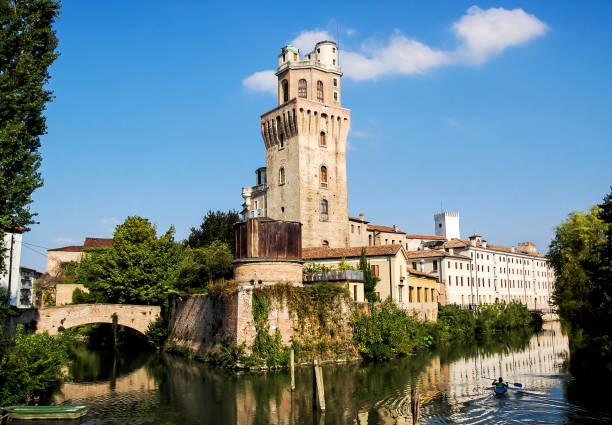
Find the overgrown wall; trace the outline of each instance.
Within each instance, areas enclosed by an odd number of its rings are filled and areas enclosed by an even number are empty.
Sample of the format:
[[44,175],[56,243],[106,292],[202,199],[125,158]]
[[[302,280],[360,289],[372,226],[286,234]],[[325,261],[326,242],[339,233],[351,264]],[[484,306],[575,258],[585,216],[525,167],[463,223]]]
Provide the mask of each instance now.
[[[258,333],[267,330],[272,335],[279,331],[284,347],[297,343],[307,352],[318,351],[324,358],[327,350],[332,357],[343,357],[356,355],[352,342],[352,335],[349,323],[353,306],[347,293],[339,289],[331,294],[325,294],[305,288],[288,285],[261,285],[256,287],[250,286],[239,287],[232,294],[221,297],[213,296],[193,296],[175,301],[169,320],[169,346],[180,351],[186,351],[195,356],[201,356],[218,344],[244,345],[249,352]],[[266,298],[267,308],[264,325],[256,327],[253,311],[254,299]],[[325,297],[326,303],[320,300]]]

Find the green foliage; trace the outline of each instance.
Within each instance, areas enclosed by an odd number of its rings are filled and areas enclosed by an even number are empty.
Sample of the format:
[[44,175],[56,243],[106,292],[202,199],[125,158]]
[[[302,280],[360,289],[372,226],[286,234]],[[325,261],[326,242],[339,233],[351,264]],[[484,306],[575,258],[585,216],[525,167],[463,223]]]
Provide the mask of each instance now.
[[555,229],[555,237],[551,243],[549,253],[550,262],[555,272],[556,281],[553,296],[553,301],[557,308],[558,313],[570,335],[570,347],[574,364],[584,363],[585,369],[603,367],[612,372],[612,324],[609,319],[612,314],[612,252],[612,191],[606,196],[602,204],[593,207],[587,212],[570,212],[568,219]]
[[113,245],[108,248],[91,250],[82,260],[76,274],[75,282],[83,284],[89,290],[92,297],[98,302],[164,305],[176,279],[178,267],[183,258],[183,248],[173,239],[174,231],[172,227],[164,234],[159,237],[156,236],[156,227],[144,218],[133,216],[126,219],[124,223],[115,228]]
[[[60,2],[49,0],[35,0],[29,1],[14,0],[0,2],[0,75],[0,241],[6,230],[33,224],[35,215],[30,209],[32,193],[44,183],[38,170],[41,162],[41,156],[38,150],[41,146],[40,137],[46,133],[46,119],[43,114],[46,103],[52,100],[52,92],[45,87],[50,77],[48,69],[58,56],[56,49],[58,41],[52,26],[59,14]],[[4,268],[4,256],[0,254],[0,273]]]
[[354,341],[358,351],[363,357],[371,359],[386,359],[407,354],[430,346],[433,341],[431,326],[425,325],[411,316],[404,310],[399,308],[392,300],[389,299],[372,307],[371,315],[359,313],[351,320],[354,337]]
[[148,327],[145,335],[149,343],[156,349],[161,351],[163,348],[168,336],[168,322],[160,315],[154,322],[150,323]]
[[9,302],[10,298],[7,288],[0,286],[0,320],[4,319],[4,318],[9,316],[15,314],[15,309],[11,306]]
[[79,288],[75,288],[72,294],[72,304],[86,304],[95,303],[96,301],[95,296],[82,290]]
[[187,248],[184,258],[179,266],[176,286],[178,290],[191,291],[195,289],[205,288],[213,281],[220,278],[225,279],[232,277],[233,269],[232,263],[233,257],[230,247],[226,243],[219,241],[214,241],[208,246],[197,248]]
[[439,334],[443,337],[452,335],[459,336],[470,336],[474,335],[476,327],[476,320],[474,314],[471,310],[463,310],[451,305],[447,306],[444,306],[438,303],[438,319],[437,324],[439,328]]
[[378,282],[378,278],[376,277],[371,269],[369,262],[367,260],[365,248],[362,248],[360,260],[359,265],[359,269],[363,272],[364,276],[364,295],[367,300],[371,303],[373,303],[380,300],[375,293],[376,286]]
[[19,403],[30,400],[35,396],[44,396],[59,385],[66,376],[65,369],[70,362],[68,354],[68,349],[72,339],[67,335],[61,333],[57,336],[50,336],[46,333],[29,335],[24,334],[23,326],[19,326],[11,346],[0,351],[0,405],[4,406]]
[[252,297],[252,313],[255,325],[258,328],[263,328],[265,323],[268,318],[269,312],[269,305],[268,298],[263,290],[257,287],[253,292]]
[[387,300],[381,304],[373,306],[371,316],[359,312],[351,321],[354,335],[354,341],[358,350],[363,357],[371,359],[388,359],[431,347],[445,340],[461,337],[470,337],[486,335],[498,331],[504,331],[516,328],[528,328],[532,323],[532,317],[527,308],[518,302],[513,302],[507,305],[503,303],[497,303],[493,305],[483,305],[476,314],[469,310],[461,310],[454,306],[445,306],[439,305],[438,318],[437,322],[423,322],[416,319],[404,310],[399,308],[391,300]]
[[238,212],[234,210],[230,210],[226,212],[220,211],[213,212],[211,209],[204,218],[202,223],[199,228],[192,227],[190,234],[185,242],[186,245],[192,248],[206,247],[217,241],[224,242],[230,249],[233,255],[234,245],[234,231],[233,226],[240,220]]
[[55,298],[55,294],[54,291],[44,291],[44,298],[43,298],[45,307],[46,306],[55,306],[56,302]]
[[486,304],[479,307],[476,317],[476,333],[482,333],[505,330],[525,326],[531,324],[531,315],[527,307],[519,302],[513,300],[508,304],[501,302],[497,302],[494,304]]

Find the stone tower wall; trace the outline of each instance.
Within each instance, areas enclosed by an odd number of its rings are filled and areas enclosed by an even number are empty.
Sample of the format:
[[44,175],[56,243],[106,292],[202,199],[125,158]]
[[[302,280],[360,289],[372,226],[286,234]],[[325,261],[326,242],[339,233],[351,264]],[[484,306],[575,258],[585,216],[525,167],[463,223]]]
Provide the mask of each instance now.
[[[303,99],[294,99],[262,116],[262,134],[267,150],[268,194],[268,216],[273,219],[297,221],[302,222],[302,247],[321,246],[323,240],[328,241],[330,247],[344,247],[349,245],[348,224],[348,206],[346,164],[346,141],[350,125],[350,111],[339,107],[334,107]],[[320,180],[321,165],[327,167],[328,182],[326,187],[322,187]],[[328,217],[321,216],[321,199],[328,201]],[[280,185],[279,178],[281,166],[285,171],[285,183]],[[320,146],[320,132],[325,132],[326,146]]]

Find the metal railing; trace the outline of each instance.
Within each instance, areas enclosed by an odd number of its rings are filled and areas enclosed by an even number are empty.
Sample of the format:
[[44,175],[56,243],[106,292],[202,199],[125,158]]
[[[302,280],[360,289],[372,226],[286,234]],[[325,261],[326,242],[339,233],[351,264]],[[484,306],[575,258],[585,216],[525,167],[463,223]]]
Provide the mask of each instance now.
[[338,281],[352,281],[363,282],[364,278],[363,271],[359,270],[344,270],[340,271],[326,271],[309,273],[304,271],[303,278],[303,282]]

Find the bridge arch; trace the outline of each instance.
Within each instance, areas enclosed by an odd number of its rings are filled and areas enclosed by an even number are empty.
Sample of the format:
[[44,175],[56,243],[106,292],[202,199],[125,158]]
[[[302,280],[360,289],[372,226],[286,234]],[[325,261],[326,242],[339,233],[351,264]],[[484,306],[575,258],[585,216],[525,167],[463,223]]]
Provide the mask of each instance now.
[[117,324],[131,328],[143,334],[147,331],[149,324],[153,322],[160,316],[161,308],[158,306],[115,304],[83,304],[79,305],[71,305],[42,308],[38,310],[39,316],[37,322],[36,333],[48,332],[51,335],[57,334],[60,328],[67,329],[78,326],[95,323],[112,323],[112,318],[113,314],[117,314]]

